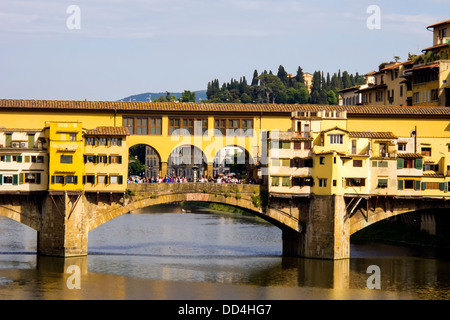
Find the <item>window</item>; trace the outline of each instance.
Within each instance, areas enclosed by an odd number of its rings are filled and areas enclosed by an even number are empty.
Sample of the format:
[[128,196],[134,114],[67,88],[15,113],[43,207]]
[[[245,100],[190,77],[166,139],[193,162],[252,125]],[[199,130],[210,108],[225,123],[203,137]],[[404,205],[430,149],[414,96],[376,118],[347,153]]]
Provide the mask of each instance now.
[[310,150],[311,148],[311,141],[305,141],[303,144],[304,151],[305,150]]
[[362,167],[363,161],[361,160],[353,160],[353,167]]
[[134,134],[134,118],[124,117],[123,120],[123,126],[128,128],[130,134]]
[[253,119],[233,119],[227,118],[225,119],[215,119],[215,129],[223,135],[236,136],[253,136],[253,125],[254,127]]
[[13,184],[13,176],[11,175],[3,175],[2,183],[5,184]]
[[169,127],[168,134],[171,135],[173,134],[178,135],[183,135],[187,136],[192,135],[203,135],[207,134],[208,126],[208,122],[206,118],[202,119],[176,117],[178,118],[169,118]]
[[117,176],[110,176],[110,184],[118,184],[119,177]]
[[110,156],[110,160],[109,163],[116,163],[121,164],[122,162],[122,156]]
[[161,135],[162,131],[161,126],[161,117],[155,117],[133,116],[124,116],[123,119],[123,127],[127,127],[130,133],[130,134],[145,135],[149,134],[152,135]]
[[294,150],[301,150],[301,142],[299,141],[295,141],[294,144]]
[[327,179],[318,179],[319,181],[319,187],[326,187],[327,185]]
[[24,182],[27,183],[40,184],[41,173],[25,173],[24,176]]
[[360,187],[365,186],[365,178],[346,178],[346,186],[349,187]]
[[94,160],[95,156],[93,155],[85,155],[84,158],[84,162],[87,163],[94,163]]
[[325,165],[325,157],[320,157],[319,160],[319,164],[323,165],[324,163]]
[[330,144],[343,144],[343,135],[337,134],[331,134],[329,135],[330,139]]
[[61,155],[60,158],[60,163],[72,164],[73,162],[73,156],[71,155]]
[[94,146],[95,144],[95,139],[92,137],[86,137],[85,140],[85,145],[87,145]]
[[431,156],[431,148],[429,147],[422,147],[421,150],[421,154],[425,156]]
[[95,175],[88,175],[84,176],[84,181],[85,185],[87,183],[94,184],[95,182]]
[[386,178],[379,178],[378,181],[377,188],[384,189],[382,188],[387,188],[388,186],[388,179]]
[[282,186],[285,187],[287,186],[288,188],[290,185],[290,178],[288,177],[282,177]]
[[150,134],[153,135],[161,135],[162,131],[161,124],[161,118],[152,117],[154,118],[150,118],[149,126],[150,128]]
[[76,133],[73,133],[69,134],[69,141],[77,141],[77,135]]
[[77,176],[69,175],[67,176],[65,176],[65,183],[68,184],[77,184],[78,182],[78,178]]
[[147,119],[145,118],[136,118],[136,134],[139,135],[146,135],[147,133],[148,126]]
[[54,184],[64,184],[64,176],[60,175],[56,175],[51,177],[51,183]]
[[411,190],[420,190],[421,186],[421,184],[420,180],[398,180],[398,190],[408,189]]
[[292,186],[301,186],[299,187],[308,186],[313,186],[313,183],[314,181],[312,177],[293,177],[292,180]]
[[312,158],[304,158],[306,159],[300,158],[293,158],[295,159],[290,159],[290,167],[293,168],[313,167],[313,162]]
[[105,175],[99,175],[97,178],[97,183],[107,183],[107,176]]
[[102,163],[106,164],[108,163],[108,159],[106,155],[101,155],[97,156],[97,163]]
[[274,176],[270,179],[272,179],[272,181],[271,185],[274,186],[279,186],[279,183],[280,177],[274,177]]
[[406,151],[406,143],[399,143],[398,146],[398,151]]

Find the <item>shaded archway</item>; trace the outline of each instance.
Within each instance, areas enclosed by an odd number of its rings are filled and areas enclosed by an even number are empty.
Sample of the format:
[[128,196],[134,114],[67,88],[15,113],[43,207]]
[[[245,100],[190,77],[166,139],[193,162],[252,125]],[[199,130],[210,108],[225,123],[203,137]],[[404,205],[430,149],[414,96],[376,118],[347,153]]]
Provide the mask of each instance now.
[[130,147],[129,152],[130,157],[129,162],[129,175],[138,175],[142,177],[155,177],[161,175],[161,158],[159,154],[156,149],[149,145],[145,144],[138,144]]
[[207,160],[206,156],[201,149],[195,146],[191,145],[183,145],[177,147],[173,150],[169,156],[167,163],[167,174],[171,176],[185,177],[190,181],[194,181],[198,178],[206,176],[207,170]]
[[227,175],[231,174],[235,176],[240,179],[256,179],[255,172],[255,163],[249,152],[244,148],[240,146],[234,145],[229,145],[222,148],[215,154],[213,168],[213,176],[216,177],[220,175]]

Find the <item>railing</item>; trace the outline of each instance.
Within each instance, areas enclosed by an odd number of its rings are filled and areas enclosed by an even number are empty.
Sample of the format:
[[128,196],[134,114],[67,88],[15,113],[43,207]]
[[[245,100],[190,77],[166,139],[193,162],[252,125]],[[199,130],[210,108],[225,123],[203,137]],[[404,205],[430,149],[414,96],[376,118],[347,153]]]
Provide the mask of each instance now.
[[238,184],[216,183],[128,183],[127,187],[130,191],[155,194],[180,193],[202,193],[217,194],[225,192],[259,194],[260,190],[260,185],[256,184]]

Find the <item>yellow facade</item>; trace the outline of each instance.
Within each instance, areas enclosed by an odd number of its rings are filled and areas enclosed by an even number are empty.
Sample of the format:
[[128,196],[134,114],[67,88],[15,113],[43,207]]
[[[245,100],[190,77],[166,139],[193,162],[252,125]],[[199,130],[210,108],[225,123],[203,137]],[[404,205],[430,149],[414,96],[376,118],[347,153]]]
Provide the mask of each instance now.
[[[44,152],[49,160],[44,171],[49,177],[47,190],[99,192],[124,192],[126,187],[128,148],[136,144],[144,144],[153,147],[161,158],[161,175],[167,174],[170,154],[180,145],[195,145],[205,154],[205,171],[209,176],[218,151],[226,146],[238,146],[246,150],[260,170],[259,178],[267,173],[270,192],[303,195],[318,194],[424,196],[446,196],[449,182],[450,158],[448,121],[450,112],[445,108],[337,106],[279,105],[234,105],[126,103],[105,103],[103,114],[89,102],[74,102],[83,112],[77,108],[63,107],[64,103],[52,102],[55,107],[44,110],[30,107],[23,101],[7,100],[13,107],[14,113],[0,101],[0,126],[7,127],[11,124],[25,132],[31,128],[45,132],[47,147],[38,152]],[[173,131],[175,118],[186,124],[197,122],[203,126],[191,129],[203,129],[191,135]],[[118,129],[131,128],[129,137],[125,132],[112,134],[101,127]],[[105,138],[106,144],[93,145],[86,142],[90,139]],[[107,142],[121,137],[123,142],[121,146]],[[16,186],[3,185],[0,190],[18,190]],[[2,170],[14,170],[6,161],[2,164]],[[153,118],[160,118],[157,128],[151,126]],[[267,146],[278,139],[277,150]],[[55,121],[59,117],[66,120],[72,117],[78,121]],[[148,122],[130,122],[130,119],[147,119]],[[92,156],[102,157],[101,162],[94,162]],[[11,151],[0,147],[0,153],[5,154]],[[190,131],[188,126],[176,128]],[[26,190],[31,190],[29,186],[20,186]],[[41,104],[50,103],[42,100]]]
[[84,191],[88,192],[92,191],[113,192],[125,191],[128,174],[128,147],[126,141],[128,135],[128,131],[121,127],[109,128],[102,127],[85,131],[84,138],[84,172],[83,179]]
[[48,122],[46,125],[46,138],[48,142],[49,168],[49,185],[48,189],[52,191],[83,191],[82,178],[84,171],[83,154],[84,150],[82,126],[81,122]]

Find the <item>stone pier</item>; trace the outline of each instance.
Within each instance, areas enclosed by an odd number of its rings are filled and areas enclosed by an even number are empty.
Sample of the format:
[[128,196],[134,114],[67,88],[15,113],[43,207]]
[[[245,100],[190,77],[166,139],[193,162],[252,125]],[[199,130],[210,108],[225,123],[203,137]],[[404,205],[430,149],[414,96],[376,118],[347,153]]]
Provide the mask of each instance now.
[[301,234],[290,229],[283,229],[282,235],[283,243],[283,256],[295,256],[308,258],[331,259],[333,260],[349,258],[350,221],[345,218],[345,205],[344,196],[326,196],[315,195],[310,199],[309,208],[300,212],[299,220],[305,223]]
[[41,225],[38,231],[38,254],[48,256],[67,257],[87,255],[88,241],[88,225],[87,216],[84,211],[84,206],[85,196],[80,192],[50,192],[45,198],[43,202],[42,217]]

